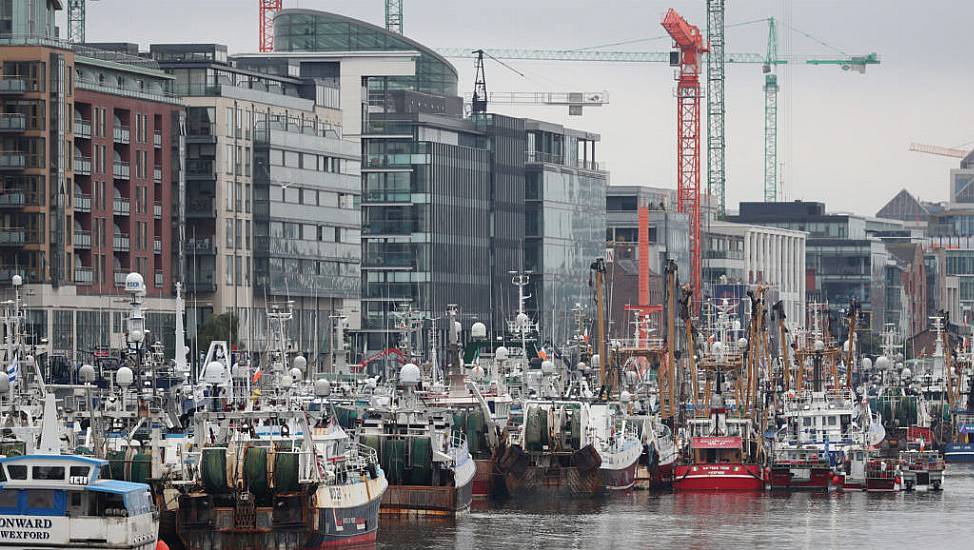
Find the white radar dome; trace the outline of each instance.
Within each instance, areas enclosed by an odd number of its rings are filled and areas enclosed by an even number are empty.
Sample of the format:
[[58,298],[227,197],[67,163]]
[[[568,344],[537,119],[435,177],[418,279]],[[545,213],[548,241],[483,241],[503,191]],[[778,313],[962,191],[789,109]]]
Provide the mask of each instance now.
[[499,346],[495,351],[494,355],[496,360],[501,361],[506,361],[509,357],[509,350],[504,346]]
[[80,367],[79,372],[79,378],[82,382],[86,383],[90,383],[94,381],[95,377],[95,370],[93,366],[89,364],[85,364]]
[[294,368],[298,369],[300,373],[305,373],[307,366],[307,359],[302,355],[297,355],[293,360],[292,364]]
[[125,291],[129,293],[135,294],[143,297],[146,293],[145,283],[142,275],[136,272],[130,272],[125,279]]
[[421,374],[419,367],[413,363],[406,363],[401,369],[399,375],[399,380],[400,384],[408,386],[415,386],[420,382]]
[[223,364],[217,361],[212,361],[206,366],[204,372],[203,379],[204,383],[217,384],[224,382],[226,372]]
[[869,370],[871,369],[873,364],[871,359],[867,357],[862,359],[861,364],[861,365],[864,370]]
[[875,368],[878,370],[883,371],[887,370],[890,366],[890,359],[885,356],[878,356],[875,362]]
[[475,322],[471,327],[471,337],[474,339],[485,339],[487,336],[487,329],[485,324],[481,322]]
[[321,397],[325,397],[331,394],[331,384],[329,380],[325,379],[320,379],[315,382],[314,390],[316,396]]
[[125,388],[131,386],[134,380],[134,375],[132,370],[126,366],[122,366],[116,373],[116,382],[120,387]]
[[541,365],[541,369],[544,375],[548,375],[552,374],[555,369],[555,363],[550,360],[544,360]]

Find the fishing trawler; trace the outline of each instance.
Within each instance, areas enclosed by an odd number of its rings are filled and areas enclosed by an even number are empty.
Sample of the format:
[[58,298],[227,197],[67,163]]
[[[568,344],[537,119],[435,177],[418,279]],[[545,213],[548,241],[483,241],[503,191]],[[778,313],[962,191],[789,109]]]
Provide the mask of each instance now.
[[[260,371],[251,372],[249,366],[236,365],[236,373],[227,368],[228,350],[217,352],[221,342],[211,346],[200,384],[206,386],[205,403],[194,415],[193,446],[183,449],[180,463],[188,465],[182,478],[169,484],[178,491],[177,533],[181,541],[190,548],[231,547],[245,543],[273,547],[317,549],[340,544],[370,542],[376,538],[379,505],[388,484],[374,450],[357,444],[338,422],[329,398],[332,389],[329,380],[305,381],[306,360],[300,355],[288,359],[287,325],[293,316],[289,306],[268,312],[270,343]],[[314,395],[304,393],[311,386]]]
[[899,458],[903,488],[908,491],[939,491],[943,489],[945,467],[944,460],[939,451],[926,449],[922,447],[899,452]]
[[0,458],[0,467],[4,480],[0,486],[0,548],[35,548],[156,550],[160,516],[153,505],[149,485],[104,479],[109,466],[106,460],[61,454],[60,426],[54,394],[48,393],[45,399],[39,448],[24,455]]

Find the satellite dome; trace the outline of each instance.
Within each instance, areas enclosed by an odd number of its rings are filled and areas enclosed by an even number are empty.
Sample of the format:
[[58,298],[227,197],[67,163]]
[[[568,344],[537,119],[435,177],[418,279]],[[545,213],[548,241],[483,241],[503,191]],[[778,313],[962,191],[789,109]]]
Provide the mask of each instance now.
[[555,369],[555,363],[550,360],[544,360],[541,364],[541,370],[545,375],[549,375],[553,373]]
[[300,373],[306,372],[307,364],[307,360],[304,356],[299,354],[294,358],[292,362],[293,368],[298,369]]
[[207,383],[214,384],[222,383],[224,381],[226,372],[223,364],[217,361],[212,361],[205,368],[203,377],[203,381]]
[[902,378],[905,379],[909,379],[912,377],[912,373],[910,369],[908,368],[903,368],[900,373]]
[[819,339],[814,341],[814,350],[817,352],[823,352],[825,349],[825,342]]
[[303,374],[302,370],[294,366],[289,372],[290,376],[294,381],[298,381],[303,378]]
[[871,359],[867,357],[862,359],[861,364],[862,368],[865,370],[869,370],[872,368],[873,364]]
[[141,343],[145,338],[145,333],[140,329],[134,329],[129,332],[128,337],[129,341],[133,343]]
[[116,373],[116,383],[123,388],[131,386],[134,380],[134,375],[132,370],[126,366],[122,366]]
[[421,376],[421,372],[418,366],[413,363],[406,363],[401,369],[399,375],[399,383],[406,386],[415,386],[420,382]]
[[523,313],[520,313],[516,316],[515,323],[518,328],[526,328],[529,324],[530,320],[527,314]]
[[481,322],[475,322],[471,327],[471,338],[476,339],[485,339],[487,336],[487,329],[485,324]]
[[509,357],[509,349],[503,346],[499,346],[494,353],[495,359],[499,361],[506,361]]
[[145,284],[142,275],[136,272],[130,272],[125,279],[125,291],[140,296],[145,296],[146,292]]
[[18,275],[13,275],[12,280],[12,284],[15,288],[16,287],[22,286],[23,282],[22,276]]
[[319,397],[325,397],[331,394],[331,384],[329,380],[323,378],[316,381],[314,387],[315,395]]
[[35,363],[35,359],[33,355],[27,354],[29,355],[26,355],[23,362],[26,367],[33,367]]
[[878,356],[875,362],[875,368],[878,370],[883,371],[887,370],[890,366],[890,359],[885,356]]
[[79,378],[82,382],[86,383],[90,383],[94,381],[96,373],[94,367],[89,364],[85,364],[80,367],[79,372]]
[[739,351],[743,351],[747,348],[748,344],[748,339],[743,337],[738,340],[737,344]]

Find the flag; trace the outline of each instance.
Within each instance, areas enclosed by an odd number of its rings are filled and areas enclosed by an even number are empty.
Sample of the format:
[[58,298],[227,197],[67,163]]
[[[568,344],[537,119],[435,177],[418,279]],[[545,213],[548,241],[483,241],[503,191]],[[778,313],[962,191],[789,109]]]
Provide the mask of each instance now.
[[19,361],[16,352],[7,367],[7,372],[10,384],[16,382],[19,371]]
[[252,377],[252,384],[257,384],[261,378],[262,376],[262,371],[260,366],[258,366],[254,373]]

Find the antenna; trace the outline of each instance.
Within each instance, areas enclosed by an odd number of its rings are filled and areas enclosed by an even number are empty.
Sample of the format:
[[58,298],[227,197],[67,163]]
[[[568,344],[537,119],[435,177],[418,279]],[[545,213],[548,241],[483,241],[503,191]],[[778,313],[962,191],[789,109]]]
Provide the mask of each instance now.
[[484,52],[481,48],[473,52],[477,55],[475,62],[475,82],[472,103],[472,113],[486,113],[488,101],[484,65]]

